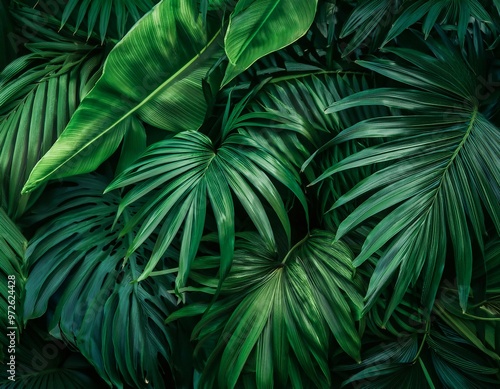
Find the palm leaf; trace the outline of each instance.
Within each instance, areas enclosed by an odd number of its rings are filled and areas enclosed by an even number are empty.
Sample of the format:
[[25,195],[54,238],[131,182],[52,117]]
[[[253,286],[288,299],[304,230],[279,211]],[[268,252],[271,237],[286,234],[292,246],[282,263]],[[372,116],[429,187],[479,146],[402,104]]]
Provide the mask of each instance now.
[[401,2],[400,0],[395,1],[391,0],[365,0],[352,10],[352,12],[344,24],[340,33],[340,39],[344,38],[352,34],[354,34],[342,53],[343,57],[347,56],[355,50],[361,47],[364,41],[372,43],[370,37],[375,37],[375,39],[380,39],[380,29],[386,29],[392,24],[392,20]]
[[289,45],[305,34],[313,22],[316,10],[317,0],[240,0],[231,14],[227,31],[225,37],[225,50],[230,63],[227,68],[223,83],[227,83],[254,63],[258,59],[272,52]]
[[437,22],[441,25],[445,24],[456,25],[459,42],[463,47],[467,31],[468,26],[472,19],[485,24],[485,26],[495,33],[496,29],[495,22],[483,6],[480,1],[476,0],[447,1],[437,0],[430,1],[424,0],[417,0],[415,1],[409,1],[404,4],[399,16],[394,22],[384,41],[382,46],[385,45],[411,26],[421,20],[427,15],[422,24],[422,30],[427,38]]
[[237,134],[229,135],[217,149],[208,137],[198,132],[188,131],[152,145],[138,161],[114,180],[107,189],[108,191],[134,184],[121,203],[118,218],[125,208],[153,190],[159,190],[155,197],[146,203],[127,224],[122,234],[129,231],[141,221],[142,226],[131,244],[127,255],[133,253],[161,223],[161,229],[151,258],[138,280],[143,280],[153,271],[184,223],[179,273],[176,283],[176,288],[184,286],[204,230],[207,195],[217,223],[221,253],[221,272],[225,275],[229,270],[233,253],[235,228],[233,199],[231,192],[236,196],[271,250],[276,248],[274,233],[265,208],[260,199],[264,198],[274,211],[282,225],[287,236],[290,241],[290,223],[279,192],[271,180],[275,179],[283,184],[295,194],[307,211],[305,198],[299,186],[296,172],[286,167],[250,138]]
[[107,388],[104,382],[97,377],[93,368],[81,355],[70,352],[68,345],[59,340],[53,338],[34,324],[23,332],[22,340],[16,347],[16,356],[15,380],[9,379],[9,374],[5,366],[0,373],[0,384],[3,389],[19,389],[30,388],[34,389],[51,388],[67,388],[84,389],[90,387],[101,389]]
[[[129,233],[122,239],[118,239],[118,232],[112,228],[120,199],[116,193],[101,195],[108,182],[107,177],[93,175],[81,177],[47,193],[49,201],[34,211],[28,222],[34,223],[40,220],[45,222],[30,241],[27,253],[30,269],[24,307],[24,321],[43,316],[49,309],[54,309],[49,326],[50,334],[71,343],[90,361],[105,381],[120,388],[126,384],[136,387],[145,387],[149,381],[151,387],[166,387],[167,383],[165,376],[168,372],[168,365],[174,365],[170,355],[172,347],[190,347],[180,338],[176,338],[174,329],[169,333],[163,323],[164,319],[175,307],[176,301],[167,290],[174,279],[171,275],[156,276],[140,283],[132,282],[142,273],[145,261],[151,251],[151,243],[146,243],[124,263],[123,259],[131,237]],[[181,359],[178,366],[188,382],[192,376],[188,363]],[[172,249],[167,254],[170,258],[179,255]],[[118,221],[118,228],[123,227],[122,222]],[[126,218],[132,217],[126,210]]]
[[12,30],[12,24],[11,20],[10,11],[8,5],[9,2],[5,0],[0,0],[0,53],[3,55],[0,59],[0,73],[6,65],[12,60],[14,59],[17,52],[19,48],[15,46],[12,38],[14,34]]
[[[368,80],[362,75],[334,72],[325,74],[305,74],[274,79],[259,92],[248,105],[246,112],[239,117],[235,125],[239,133],[250,136],[283,163],[289,163],[292,169],[303,168],[306,179],[311,182],[327,167],[364,148],[368,142],[356,140],[346,142],[321,154],[321,158],[312,159],[312,164],[307,163],[315,150],[322,147],[330,138],[360,120],[383,115],[387,110],[377,107],[366,107],[330,114],[324,113],[324,107],[354,93],[369,88]],[[336,178],[323,181],[314,195],[317,200],[310,205],[316,209],[319,218],[335,231],[340,223],[341,214],[345,215],[351,205],[326,213],[337,199],[370,173],[372,167],[364,167],[348,174],[340,173]]]
[[32,190],[47,180],[93,171],[114,152],[134,119],[138,118],[154,126],[170,131],[197,129],[205,117],[207,106],[201,80],[222,52],[218,42],[219,32],[206,32],[194,3],[183,0],[162,1],[136,25],[110,53],[104,66],[103,75],[72,117],[70,122],[55,144],[34,168],[24,188],[25,193]]
[[[85,22],[89,38],[93,32],[99,31],[101,42],[104,42],[105,38],[111,35],[114,38],[122,38],[132,25],[154,6],[156,0],[130,0],[126,1],[118,0],[70,0],[65,5],[61,17],[61,23],[60,28],[64,27],[68,20],[74,20],[75,29],[79,29],[83,22]],[[116,19],[113,22],[112,18]],[[112,26],[112,31],[109,31]]]
[[[27,243],[25,238],[17,226],[7,215],[1,207],[0,209],[0,273],[4,281],[0,286],[0,306],[1,310],[5,315],[0,325],[0,330],[5,334],[8,332],[6,327],[17,327],[16,333],[19,338],[22,319],[22,296],[26,279],[25,258],[25,254]],[[0,354],[0,359],[4,360],[4,353],[7,349],[10,339],[2,335]]]
[[364,150],[345,159],[326,170],[319,180],[346,169],[381,162],[392,161],[390,166],[380,170],[360,183],[336,202],[334,208],[365,194],[372,195],[341,223],[337,238],[377,213],[382,212],[384,217],[367,237],[361,253],[355,261],[357,267],[381,247],[387,247],[374,272],[367,295],[367,310],[399,268],[399,273],[392,301],[386,315],[386,319],[401,300],[408,286],[422,276],[425,285],[421,301],[429,311],[432,306],[443,270],[449,235],[454,254],[460,304],[464,312],[467,308],[474,259],[472,245],[476,243],[482,252],[487,218],[490,218],[498,233],[500,229],[499,196],[500,166],[498,162],[500,131],[488,118],[492,98],[480,101],[475,98],[476,76],[456,51],[429,40],[428,44],[438,58],[409,49],[391,49],[390,52],[412,63],[414,67],[404,67],[390,60],[359,61],[360,65],[418,89],[403,89],[383,88],[360,92],[330,106],[327,112],[335,112],[353,106],[379,104],[415,112],[411,115],[395,115],[362,121],[342,132],[332,143],[338,143],[353,139],[371,137],[395,137],[391,141]]
[[407,388],[437,388],[444,387],[495,388],[499,382],[499,370],[494,361],[484,355],[450,328],[441,322],[434,321],[432,325],[428,322],[424,331],[417,333],[413,331],[400,333],[394,338],[381,344],[378,338],[374,343],[364,354],[362,362],[357,365],[343,365],[335,367],[335,371],[343,375],[349,373],[349,378],[343,382],[342,387],[352,384],[362,388],[392,388],[396,386]]
[[0,190],[1,203],[11,217],[16,218],[20,217],[40,193],[21,196],[21,190],[30,172],[45,152],[47,152],[62,132],[80,101],[95,81],[91,78],[101,65],[102,55],[94,46],[69,41],[60,36],[59,41],[49,41],[26,44],[31,53],[19,58],[7,66],[0,75],[0,176],[2,180],[2,186]]
[[457,295],[457,287],[450,283],[445,283],[441,289],[440,298],[435,305],[435,312],[444,322],[477,348],[487,355],[496,360],[500,360],[500,281],[499,274],[500,268],[498,261],[500,250],[500,241],[498,235],[485,246],[485,265],[486,280],[479,276],[479,272],[474,273],[474,284],[484,284],[485,291],[481,293],[475,293],[469,300],[470,309],[465,313],[461,311]]
[[[354,276],[351,260],[352,254],[346,245],[340,242],[332,244],[333,234],[316,230],[295,246],[283,257],[267,249],[264,241],[254,233],[242,234],[242,239],[237,241],[232,270],[222,285],[221,298],[207,310],[192,334],[199,342],[200,349],[206,345],[209,356],[201,378],[200,387],[234,388],[244,380],[244,373],[250,371],[257,388],[273,387],[273,383],[280,387],[301,387],[301,381],[320,387],[329,387],[332,381],[328,367],[329,346],[332,335],[340,347],[354,359],[359,359],[360,339],[355,325],[362,302]],[[211,258],[200,258],[199,263],[204,263]]]

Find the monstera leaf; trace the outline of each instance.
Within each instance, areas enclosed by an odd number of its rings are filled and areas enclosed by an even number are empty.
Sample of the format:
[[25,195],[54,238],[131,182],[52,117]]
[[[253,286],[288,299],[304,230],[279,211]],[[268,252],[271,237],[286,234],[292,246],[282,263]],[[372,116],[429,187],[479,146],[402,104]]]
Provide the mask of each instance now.
[[102,76],[72,117],[70,122],[55,144],[34,168],[23,190],[28,192],[50,179],[70,176],[93,171],[117,149],[124,135],[132,124],[133,119],[138,118],[152,125],[169,131],[194,130],[200,126],[206,114],[207,104],[201,80],[223,51],[218,40],[219,32],[205,29],[194,2],[185,0],[165,0],[158,4],[152,11],[142,18],[114,48],[106,59]]
[[[165,387],[171,384],[165,378],[172,363],[170,351],[177,341],[174,332],[169,333],[163,322],[170,312],[175,309],[176,300],[168,291],[173,284],[174,276],[166,275],[152,277],[141,283],[132,282],[143,272],[145,262],[151,249],[151,243],[146,243],[124,263],[123,259],[131,237],[129,233],[122,239],[118,239],[118,232],[112,228],[120,200],[116,192],[101,196],[108,182],[107,177],[93,175],[66,182],[62,187],[53,189],[50,198],[29,220],[33,223],[41,220],[45,222],[30,241],[27,253],[30,269],[24,308],[24,321],[42,316],[48,310],[53,311],[49,328],[51,334],[72,343],[93,365],[101,376],[109,383],[121,388],[126,384],[136,387]],[[187,364],[181,370],[188,379],[193,376]],[[167,254],[177,255],[172,248]],[[125,218],[131,217],[126,210]],[[119,220],[117,229],[123,225]]]
[[[245,233],[237,242],[232,270],[222,286],[220,299],[205,312],[192,335],[200,341],[200,349],[205,344],[208,357],[200,382],[201,387],[235,388],[248,378],[256,388],[281,387],[331,387],[332,380],[328,366],[328,358],[333,349],[339,347],[355,360],[360,360],[360,339],[355,324],[362,306],[362,298],[355,279],[351,250],[342,242],[332,243],[334,234],[316,229],[283,256],[267,249],[264,241],[256,233]],[[200,258],[199,263],[211,262],[211,258]],[[181,310],[168,321],[183,315]],[[207,286],[212,286],[218,282],[208,282]],[[336,346],[332,345],[331,338],[336,340]]]

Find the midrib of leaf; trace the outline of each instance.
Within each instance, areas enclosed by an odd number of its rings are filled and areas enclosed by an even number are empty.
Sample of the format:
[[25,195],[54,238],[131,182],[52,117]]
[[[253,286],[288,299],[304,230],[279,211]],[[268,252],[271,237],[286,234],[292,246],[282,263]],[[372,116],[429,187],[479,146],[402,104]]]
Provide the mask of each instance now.
[[[70,158],[66,159],[61,163],[45,175],[37,180],[37,183],[46,179],[78,155],[91,144],[105,135],[115,127],[129,117],[152,99],[158,94],[162,92],[165,87],[176,80],[181,74],[189,69],[197,59],[201,58],[205,54],[210,53],[216,45],[212,46],[213,44],[220,34],[220,29],[202,50],[201,50],[199,54],[194,57],[173,75],[154,90],[141,102],[126,113],[97,136],[86,143],[73,154]],[[22,193],[26,193],[32,191],[34,188],[27,190],[23,189]]]
[[[418,220],[426,220],[435,203],[443,184],[445,176],[448,174],[449,168],[452,164],[455,159],[458,155],[471,132],[473,128],[478,112],[478,108],[479,107],[475,106],[466,132],[461,141],[453,153],[449,161],[445,167],[440,181],[438,186],[435,190],[435,192],[431,202],[424,213]],[[420,224],[419,231],[422,226],[424,224]]]
[[236,61],[240,58],[242,54],[250,44],[250,43],[260,31],[269,18],[273,13],[277,7],[281,2],[281,0],[277,0],[274,4],[270,11],[253,33],[243,46],[240,49],[237,55],[235,56],[236,58],[234,62],[230,59],[231,64],[236,65]]
[[466,132],[461,141],[457,147],[454,151],[449,161],[445,167],[439,184],[437,188],[431,204],[428,209],[425,216],[426,217],[430,210],[433,206],[440,191],[442,187],[444,180],[445,176],[449,173],[449,169],[452,164],[462,149],[470,134],[474,126],[475,121],[478,113],[478,108],[479,107],[475,106]]

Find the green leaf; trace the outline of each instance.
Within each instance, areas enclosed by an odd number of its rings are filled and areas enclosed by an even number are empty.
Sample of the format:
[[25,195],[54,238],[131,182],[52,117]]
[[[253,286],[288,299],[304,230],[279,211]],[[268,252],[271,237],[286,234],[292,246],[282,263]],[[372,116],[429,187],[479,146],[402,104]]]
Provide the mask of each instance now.
[[[354,269],[351,262],[352,254],[346,245],[340,242],[332,243],[333,234],[317,230],[296,245],[282,258],[265,248],[263,240],[255,234],[249,234],[237,242],[232,270],[222,285],[220,298],[203,316],[193,334],[201,343],[217,340],[215,347],[207,350],[210,355],[202,375],[201,388],[213,385],[222,388],[234,388],[241,382],[243,371],[254,372],[258,388],[265,388],[274,383],[288,388],[299,372],[303,380],[319,387],[326,387],[331,381],[328,365],[328,357],[333,348],[329,346],[332,336],[344,351],[354,359],[359,360],[360,339],[355,324],[355,318],[363,302],[354,278]],[[289,360],[295,360],[299,363],[293,367]]]
[[221,271],[225,276],[230,268],[234,244],[235,230],[233,193],[239,201],[270,249],[274,250],[276,246],[274,234],[268,213],[260,199],[265,199],[278,217],[289,240],[291,236],[289,219],[280,194],[271,179],[279,181],[296,195],[307,213],[305,198],[298,183],[299,179],[295,171],[291,170],[270,155],[253,140],[238,134],[230,135],[216,150],[208,137],[198,132],[186,131],[166,140],[153,144],[139,160],[115,179],[105,191],[112,190],[130,185],[135,185],[125,196],[120,206],[118,216],[128,206],[149,193],[159,191],[133,217],[126,225],[123,233],[127,233],[136,225],[141,224],[139,231],[130,246],[127,255],[133,253],[161,224],[161,228],[152,256],[138,280],[143,280],[153,271],[183,224],[183,237],[181,247],[180,272],[176,282],[177,289],[184,285],[202,236],[207,205],[205,197],[209,198],[217,226],[221,253]]
[[[1,207],[0,209],[0,273],[3,281],[0,287],[0,308],[3,313],[3,319],[0,325],[0,330],[5,334],[8,332],[7,327],[17,327],[16,334],[20,336],[22,317],[22,299],[26,277],[25,254],[27,243],[25,238],[17,226],[7,215]],[[6,336],[3,336],[0,345],[0,357],[3,361],[10,339]],[[12,315],[12,319],[8,316]]]
[[258,59],[270,53],[285,47],[294,42],[305,34],[313,22],[316,10],[317,0],[240,0],[236,6],[230,17],[229,24],[225,37],[225,49],[229,62],[223,82],[224,85],[252,65]]
[[[476,0],[445,1],[439,0],[430,1],[426,0],[419,0],[411,2],[406,2],[401,13],[393,24],[382,45],[383,46],[398,36],[404,31],[423,19],[424,15],[427,15],[422,27],[426,39],[436,22],[442,25],[448,24],[457,25],[457,33],[460,44],[464,45],[465,38],[470,21],[476,20],[482,23],[494,33],[496,30],[495,23],[493,19],[484,8],[480,1]],[[440,20],[437,19],[441,16]]]
[[[120,1],[106,0],[97,1],[79,0],[70,0],[65,5],[62,13],[60,29],[62,29],[70,19],[74,20],[75,29],[79,29],[83,21],[86,21],[89,38],[94,31],[100,33],[101,43],[108,37],[122,38],[126,31],[128,31],[134,23],[138,21],[142,15],[151,9],[156,1],[154,0],[133,0],[124,2]],[[116,20],[111,20],[113,15]]]
[[6,366],[0,372],[0,384],[3,389],[46,388],[68,388],[83,389],[91,387],[98,389],[103,389],[107,387],[104,381],[99,378],[90,364],[82,355],[72,352],[67,344],[50,336],[45,329],[39,328],[34,325],[29,327],[22,333],[22,340],[16,345],[15,362],[15,376],[13,381],[11,374],[6,371],[10,368]]
[[[93,365],[104,380],[120,388],[125,384],[136,387],[144,387],[147,380],[152,387],[166,387],[164,373],[170,364],[173,371],[179,368],[185,374],[184,381],[193,375],[188,363],[181,358],[177,363],[171,359],[171,347],[190,348],[186,337],[177,337],[175,327],[166,328],[164,324],[165,317],[176,308],[176,298],[168,292],[169,286],[174,280],[174,276],[169,274],[153,277],[140,283],[133,282],[142,272],[153,245],[151,241],[146,243],[124,263],[123,259],[134,231],[119,240],[117,230],[112,228],[120,200],[116,193],[101,195],[109,181],[105,176],[89,175],[67,181],[64,186],[48,190],[46,200],[28,221],[32,222],[43,221],[42,227],[35,233],[28,246],[27,257],[30,267],[24,307],[24,321],[30,320],[44,315],[50,305],[54,311],[50,318],[49,332],[57,338],[66,340],[79,350]],[[173,248],[166,253],[170,258],[179,256]],[[166,260],[162,263],[168,268],[176,262]],[[119,220],[116,227],[121,228],[124,224]],[[131,217],[126,210],[126,218]]]
[[[475,98],[478,71],[474,72],[457,51],[431,40],[429,44],[438,54],[437,58],[407,48],[390,50],[414,66],[402,66],[399,62],[376,60],[360,64],[393,79],[424,90],[384,89],[360,92],[332,105],[331,112],[361,104],[383,104],[389,106],[396,104],[411,112],[405,115],[389,116],[378,119],[374,127],[370,121],[364,121],[345,130],[339,137],[339,142],[366,137],[390,137],[387,142],[363,150],[329,167],[318,181],[344,170],[390,161],[390,165],[362,181],[337,201],[334,207],[368,194],[363,203],[342,222],[336,235],[340,238],[375,214],[380,214],[382,219],[366,238],[361,252],[355,261],[356,267],[360,265],[379,249],[384,248],[384,253],[378,262],[367,293],[367,311],[394,276],[398,278],[386,316],[387,320],[395,307],[402,299],[409,285],[421,275],[425,286],[421,301],[427,309],[431,309],[444,268],[444,262],[448,246],[453,249],[460,305],[466,312],[474,261],[473,244],[482,250],[487,232],[484,220],[491,217],[495,231],[500,232],[500,215],[498,207],[500,188],[500,131],[489,118],[489,100],[480,102]],[[442,108],[429,109],[429,103]],[[380,131],[382,125],[391,131]],[[400,100],[406,95],[407,103]],[[447,109],[443,118],[443,108]]]
[[397,3],[391,0],[381,0],[375,1],[369,0],[365,0],[353,9],[347,20],[343,25],[340,35],[341,39],[346,37],[354,33],[354,35],[347,45],[342,53],[343,57],[347,56],[362,45],[364,41],[369,40],[372,35],[377,36],[376,31],[381,27],[385,28],[392,23],[393,15],[396,11]]
[[93,85],[92,75],[101,67],[102,53],[91,45],[72,42],[61,37],[61,42],[42,42],[28,45],[31,53],[19,58],[7,66],[0,75],[0,174],[1,180],[0,197],[2,205],[10,216],[17,220],[29,207],[41,192],[21,196],[21,190],[30,172],[43,155],[54,143],[65,127],[86,92],[86,88]]
[[219,32],[208,35],[202,25],[201,17],[197,15],[195,3],[182,0],[163,1],[137,23],[133,29],[113,48],[106,61],[102,77],[84,100],[59,139],[33,170],[23,190],[27,193],[49,179],[65,177],[93,171],[115,151],[134,118],[138,118],[154,126],[170,131],[197,129],[205,117],[207,106],[202,88],[202,79],[221,54],[221,49],[218,42]]

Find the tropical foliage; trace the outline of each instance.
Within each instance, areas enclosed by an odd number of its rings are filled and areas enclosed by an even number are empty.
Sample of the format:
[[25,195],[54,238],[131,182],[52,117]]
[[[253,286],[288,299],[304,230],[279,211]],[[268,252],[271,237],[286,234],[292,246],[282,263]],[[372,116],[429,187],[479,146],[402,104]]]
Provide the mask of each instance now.
[[[7,388],[316,388],[498,388],[500,377],[500,2],[483,0],[121,0],[47,1],[0,0],[0,294],[2,335],[16,327],[16,380],[4,365],[0,374],[0,386]],[[9,338],[1,336],[0,357],[10,361]]]

